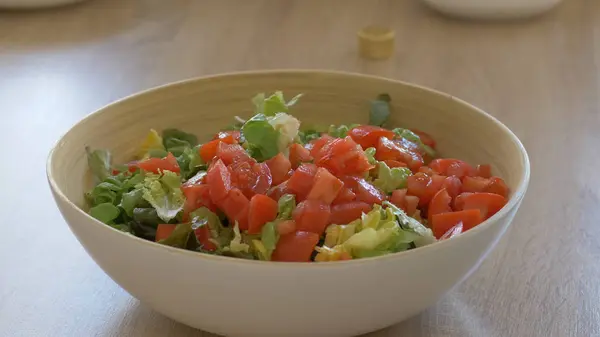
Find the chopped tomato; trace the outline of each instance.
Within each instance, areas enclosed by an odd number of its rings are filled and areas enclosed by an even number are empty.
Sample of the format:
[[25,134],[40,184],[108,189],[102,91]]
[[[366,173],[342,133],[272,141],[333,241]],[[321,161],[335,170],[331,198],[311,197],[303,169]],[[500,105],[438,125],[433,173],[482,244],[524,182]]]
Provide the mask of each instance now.
[[157,242],[170,236],[171,234],[174,230],[176,226],[175,224],[159,224],[156,231],[155,242]]
[[218,146],[221,142],[219,139],[216,139],[206,143],[200,146],[199,152],[200,156],[205,163],[207,163],[211,161],[216,155]]
[[228,144],[233,144],[238,143],[241,135],[240,131],[234,130],[232,131],[222,131],[216,134],[214,138],[212,139],[217,139]]
[[390,200],[391,203],[404,210],[408,215],[412,216],[416,212],[419,201],[419,198],[415,196],[411,196],[407,195],[407,189],[400,189],[393,191]]
[[319,153],[322,148],[332,140],[334,139],[334,138],[326,134],[321,137],[313,141],[309,144],[310,148],[309,153],[311,157],[315,158]]
[[483,220],[480,210],[475,209],[451,212],[450,212],[433,215],[430,224],[436,238],[440,238],[454,226],[462,222],[463,226],[463,232],[468,230],[480,224]]
[[389,168],[402,167],[407,167],[407,164],[404,163],[399,161],[393,160],[385,160],[384,162]]
[[455,159],[446,158],[444,159],[435,159],[430,162],[429,167],[439,174],[449,176],[456,176],[460,178],[467,176],[474,176],[476,172],[474,168],[469,164],[461,160]]
[[506,198],[498,194],[490,193],[471,193],[467,192],[459,195],[454,202],[454,208],[458,211],[463,210],[476,209],[480,211],[484,219],[487,219],[496,213],[507,204]]
[[419,198],[415,196],[409,196],[408,194],[405,198],[406,208],[406,213],[411,216],[412,216],[417,212],[417,208],[419,203]]
[[210,188],[210,197],[213,202],[218,203],[226,197],[229,193],[231,189],[231,175],[228,169],[221,160],[217,160],[211,167],[207,172],[206,179],[208,184]]
[[454,198],[461,192],[462,184],[461,180],[457,177],[455,176],[445,177],[443,184],[442,183],[442,188],[446,189],[449,195],[453,198]]
[[450,212],[452,212],[452,208],[450,206],[452,199],[448,193],[446,189],[442,188],[436,193],[429,204],[427,209],[428,211],[428,218],[430,222],[433,215]]
[[229,192],[226,198],[222,199],[218,204],[220,208],[225,214],[228,218],[232,225],[232,227],[236,220],[239,224],[240,230],[248,230],[248,223],[249,201],[243,193],[237,188],[232,188]]
[[218,248],[217,247],[210,239],[211,237],[210,232],[210,228],[209,230],[208,226],[204,225],[194,230],[194,233],[198,242],[199,242],[202,247],[202,249],[209,251],[214,251]]
[[241,145],[237,144],[228,144],[224,142],[220,142],[217,147],[217,151],[216,156],[222,160],[224,164],[228,166],[234,163],[245,162],[255,163],[255,160],[249,156],[249,154],[245,151]]
[[462,192],[484,192],[488,185],[489,185],[490,181],[489,179],[481,177],[473,177],[467,176],[462,179]]
[[492,175],[492,170],[490,165],[489,164],[485,164],[483,165],[478,165],[476,168],[476,175],[480,177],[486,178],[490,178]]
[[304,200],[298,204],[293,213],[293,217],[296,223],[297,230],[322,234],[329,222],[330,210],[330,206],[322,201],[316,200]]
[[334,205],[331,208],[331,214],[329,219],[329,223],[334,224],[347,224],[361,217],[362,213],[367,213],[371,210],[372,206],[364,202],[357,201],[353,201],[342,204]]
[[494,193],[502,196],[506,198],[507,198],[509,193],[509,189],[504,180],[498,177],[490,177],[490,182],[487,187],[486,186],[485,192]]
[[329,141],[314,155],[316,165],[327,169],[333,174],[337,176],[344,175],[361,175],[370,170],[373,166],[369,164],[368,159],[363,151],[359,147],[349,136],[345,138],[336,138]]
[[288,181],[287,188],[293,192],[296,196],[296,200],[299,201],[304,200],[310,191],[313,184],[313,181],[317,171],[317,167],[313,164],[303,164],[296,169]]
[[272,261],[287,262],[311,262],[311,256],[315,248],[319,241],[319,234],[303,231],[297,231],[297,232],[281,236],[272,255]]
[[436,175],[437,174],[434,170],[427,166],[423,166],[419,168],[418,172],[424,173],[430,176]]
[[149,158],[145,160],[137,162],[137,166],[141,169],[148,172],[152,172],[157,174],[161,171],[169,171],[179,173],[180,169],[177,160],[172,153],[169,152],[165,158]]
[[425,145],[429,146],[434,149],[435,149],[436,145],[436,143],[434,139],[427,133],[417,129],[411,129],[411,131],[417,135]]
[[443,184],[446,177],[442,176],[435,175],[432,177],[420,172],[416,174],[409,176],[407,180],[408,195],[413,195],[419,197],[419,206],[426,206],[437,192],[437,191],[441,189]]
[[249,226],[248,231],[249,234],[259,234],[264,224],[268,222],[273,221],[277,217],[278,209],[278,203],[274,200],[265,195],[257,194],[250,199],[248,215],[248,222]]
[[411,170],[416,171],[425,163],[421,155],[417,152],[411,151],[384,137],[381,137],[377,146],[377,150],[375,156],[376,159],[381,161],[390,160],[394,160],[406,163]]
[[348,135],[357,143],[364,149],[371,147],[376,147],[380,137],[386,137],[389,139],[393,139],[395,135],[393,131],[382,128],[377,126],[365,125],[361,125],[356,127],[349,130]]
[[217,206],[213,203],[210,197],[210,189],[209,185],[205,184],[198,184],[196,185],[185,185],[181,188],[184,195],[186,199],[184,204],[183,213],[183,220],[188,222],[188,217],[189,213],[203,206],[209,209],[214,212],[217,210]]
[[270,187],[271,187],[272,179],[270,171],[266,163],[252,164],[248,162],[242,161],[229,166],[232,172],[232,184],[240,189],[248,199],[249,198],[256,194],[266,194]]
[[291,169],[291,163],[281,152],[279,154],[272,158],[266,161],[266,164],[269,168],[272,176],[273,184],[277,185],[281,183],[289,178],[289,173]]
[[289,148],[289,159],[291,163],[292,168],[295,169],[300,166],[304,162],[309,162],[314,159],[310,156],[310,151],[301,145],[294,142]]
[[370,205],[375,204],[382,204],[383,201],[386,200],[386,195],[381,191],[377,188],[369,183],[365,179],[356,177],[349,177],[343,182],[347,182],[354,181],[347,186],[353,186],[353,191],[356,195],[356,200],[365,202]]
[[284,195],[293,193],[292,191],[287,188],[288,181],[284,181],[284,182],[278,185],[273,187],[267,192],[267,196],[277,201]]
[[276,226],[277,230],[277,232],[281,235],[285,235],[290,234],[296,231],[296,226],[295,221],[291,220],[287,220],[283,221],[279,221]]
[[327,204],[331,204],[335,199],[344,185],[343,182],[331,174],[327,169],[323,168],[318,168],[311,188],[309,193],[306,198],[309,200],[318,200],[322,201]]
[[333,201],[332,204],[340,204],[352,201],[356,198],[356,194],[349,188],[344,186]]

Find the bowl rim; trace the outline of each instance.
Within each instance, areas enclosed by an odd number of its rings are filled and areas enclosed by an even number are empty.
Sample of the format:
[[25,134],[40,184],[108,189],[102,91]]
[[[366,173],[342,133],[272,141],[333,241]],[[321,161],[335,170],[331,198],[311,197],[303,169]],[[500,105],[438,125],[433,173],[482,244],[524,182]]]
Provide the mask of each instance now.
[[[151,249],[160,249],[168,253],[181,254],[200,259],[206,259],[210,261],[274,268],[326,268],[348,267],[368,263],[380,263],[393,259],[403,259],[423,254],[427,251],[439,250],[450,245],[459,244],[482,231],[494,221],[504,216],[518,206],[524,197],[530,180],[530,161],[526,150],[519,138],[505,125],[496,118],[477,107],[452,95],[430,88],[421,85],[385,77],[344,71],[313,69],[271,69],[266,70],[236,71],[189,78],[153,87],[131,94],[107,104],[97,109],[78,121],[62,134],[49,152],[46,163],[46,171],[47,179],[52,190],[61,202],[85,217],[93,224],[127,237],[140,244],[146,245]],[[349,79],[366,79],[385,82],[396,85],[403,85],[439,96],[444,96],[482,115],[505,132],[517,146],[520,151],[523,163],[523,175],[507,204],[498,212],[474,228],[450,240],[439,241],[428,245],[400,252],[375,257],[322,263],[277,262],[272,261],[250,260],[196,252],[164,245],[129,234],[109,226],[94,218],[67,198],[53,177],[52,166],[54,155],[65,137],[74,129],[96,115],[111,107],[140,96],[150,95],[156,92],[203,81],[207,82],[216,78],[220,79],[253,76],[276,75],[292,75],[294,74],[317,74],[331,76],[345,77]]]

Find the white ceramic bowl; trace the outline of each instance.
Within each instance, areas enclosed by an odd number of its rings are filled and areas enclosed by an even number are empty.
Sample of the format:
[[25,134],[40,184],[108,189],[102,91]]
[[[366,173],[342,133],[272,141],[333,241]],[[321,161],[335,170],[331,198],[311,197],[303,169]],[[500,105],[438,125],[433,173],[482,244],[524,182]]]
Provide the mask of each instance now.
[[[200,78],[164,86],[132,96],[100,109],[75,125],[58,143],[50,155],[47,168],[48,179],[56,202],[72,231],[90,255],[111,278],[139,300],[172,319],[197,328],[228,336],[346,336],[366,333],[392,325],[424,310],[473,271],[509,226],[523,198],[529,179],[529,164],[526,152],[517,137],[505,126],[480,110],[451,96],[402,82],[355,74],[318,71],[267,71]],[[486,222],[456,238],[406,252],[381,257],[343,262],[301,264],[251,261],[201,254],[160,245],[114,230],[85,214],[83,193],[89,186],[84,145],[111,149],[119,161],[128,160],[149,128],[178,127],[200,135],[211,135],[220,127],[228,125],[236,114],[251,113],[250,98],[258,92],[282,90],[289,95],[306,93],[292,113],[304,121],[327,123],[367,122],[368,101],[380,93],[387,92],[392,96],[393,123],[425,130],[436,136],[441,153],[479,163],[490,163],[497,174],[503,177],[513,191],[508,205]]]
[[458,17],[474,19],[510,19],[525,18],[537,15],[546,12],[559,4],[562,0],[422,0],[431,7],[445,14]]

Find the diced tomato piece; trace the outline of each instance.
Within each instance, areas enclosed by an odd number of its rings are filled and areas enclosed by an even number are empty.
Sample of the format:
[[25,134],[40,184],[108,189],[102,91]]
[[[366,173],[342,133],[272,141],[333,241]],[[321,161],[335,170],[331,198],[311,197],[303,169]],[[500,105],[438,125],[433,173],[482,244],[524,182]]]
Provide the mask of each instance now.
[[416,171],[425,163],[421,155],[417,152],[411,151],[403,147],[399,146],[396,142],[392,141],[385,137],[381,137],[377,146],[377,150],[375,156],[376,159],[382,161],[389,160],[393,160],[400,161],[406,163],[411,170]]
[[313,160],[310,154],[310,151],[301,145],[294,142],[289,148],[289,159],[291,163],[292,168],[295,169],[300,166],[304,162],[309,162]]
[[289,178],[289,173],[291,169],[291,163],[281,152],[279,154],[272,158],[266,161],[266,164],[269,168],[272,176],[273,184],[277,185],[281,183]]
[[207,163],[211,161],[216,155],[218,146],[221,142],[219,139],[216,139],[206,143],[200,146],[199,152],[200,156],[205,163]]
[[461,180],[457,177],[455,176],[445,177],[443,184],[442,183],[442,188],[446,189],[446,190],[451,197],[454,198],[461,192],[462,184]]
[[433,215],[450,212],[452,212],[452,208],[450,206],[452,199],[448,193],[446,189],[442,188],[435,194],[428,206],[428,218],[430,222]]
[[256,194],[250,200],[248,214],[248,234],[259,234],[264,224],[268,222],[273,221],[277,217],[278,209],[278,203],[274,200],[265,195],[260,194]]
[[360,148],[349,136],[345,138],[336,138],[327,142],[317,153],[313,154],[317,166],[326,168],[333,174],[337,176],[344,175],[361,175],[370,170],[373,166],[369,164],[368,159],[365,154]]
[[435,175],[432,177],[420,172],[416,174],[408,177],[407,180],[408,194],[416,196],[419,198],[419,206],[423,206],[427,205],[436,193],[441,189],[443,184],[446,177],[442,176]]
[[317,172],[314,179],[311,189],[307,197],[308,200],[318,200],[322,201],[327,204],[331,204],[335,199],[343,187],[343,182],[331,174],[327,169],[323,168],[318,168]]
[[217,210],[217,206],[213,203],[210,197],[210,189],[209,185],[205,184],[199,184],[195,185],[185,185],[181,188],[186,200],[184,204],[183,213],[183,221],[189,221],[188,217],[189,213],[203,206],[209,209],[214,212]]
[[365,202],[370,205],[377,204],[381,205],[384,200],[386,200],[386,195],[381,191],[377,188],[369,183],[365,180],[361,178],[357,178],[357,189],[355,192],[357,195],[356,200]]
[[283,221],[279,221],[276,226],[277,230],[277,232],[281,235],[285,235],[290,234],[296,231],[296,226],[295,221],[291,220],[287,220]]
[[490,179],[479,177],[473,177],[467,176],[462,179],[462,192],[484,192],[487,187],[490,183]]
[[356,198],[356,195],[351,189],[344,186],[333,201],[332,204],[336,205],[337,204],[341,204],[352,201]]
[[386,137],[389,139],[393,139],[395,135],[393,131],[382,128],[377,126],[365,125],[361,125],[356,127],[349,130],[348,135],[357,143],[364,149],[371,147],[377,147],[378,142],[380,137]]
[[436,145],[436,143],[434,139],[427,133],[417,129],[411,129],[411,131],[417,135],[425,145],[429,146],[434,149],[435,149]]
[[406,208],[406,210],[405,210],[408,215],[412,216],[417,212],[417,208],[419,203],[419,198],[415,196],[411,196],[407,195],[405,198]]
[[416,143],[404,138],[400,138],[398,139],[394,139],[393,142],[399,147],[409,151],[409,152],[413,153],[417,153],[422,155],[424,152],[420,146]]
[[331,214],[329,219],[329,223],[334,224],[347,224],[361,217],[362,213],[368,213],[372,209],[372,205],[370,205],[364,202],[356,201],[331,206]]
[[255,163],[255,160],[249,156],[249,154],[245,151],[241,145],[237,144],[228,144],[224,142],[220,142],[217,147],[217,151],[216,156],[222,160],[225,165],[230,165],[234,163],[245,162]]
[[486,186],[485,192],[494,193],[502,196],[506,198],[507,198],[509,193],[509,189],[504,180],[498,177],[492,177],[491,179],[490,177],[490,182],[487,187]]
[[459,195],[454,202],[454,208],[458,211],[463,210],[476,209],[480,211],[484,219],[486,219],[497,213],[502,208],[506,205],[507,199],[499,194],[489,193],[471,193],[467,192]]
[[330,213],[331,213],[329,205],[319,200],[304,200],[298,204],[293,213],[293,217],[296,223],[297,230],[322,234],[329,222]]
[[317,167],[313,164],[301,164],[294,172],[288,181],[287,188],[293,192],[296,196],[296,200],[299,201],[304,200],[310,191],[313,184],[313,181],[317,171]]
[[334,139],[334,138],[326,134],[319,138],[313,141],[309,144],[310,146],[309,155],[314,158],[316,157],[316,156],[324,146]]
[[435,159],[430,162],[429,167],[439,174],[449,176],[456,176],[460,178],[467,176],[474,176],[476,173],[475,169],[469,164],[461,160],[448,158],[442,159]]
[[225,214],[228,218],[232,225],[232,227],[236,220],[239,224],[240,230],[248,230],[248,223],[249,201],[243,193],[237,188],[232,188],[229,192],[226,198],[222,199],[218,204],[220,208]]
[[209,251],[214,251],[218,248],[217,247],[214,242],[210,241],[211,236],[209,226],[205,225],[194,230],[194,233],[196,237],[198,242],[202,245],[202,249]]
[[463,227],[463,232],[464,232],[480,224],[483,220],[480,210],[475,209],[444,213],[433,215],[430,223],[434,234],[436,238],[440,238],[453,227],[462,221]]
[[214,138],[212,139],[217,139],[228,144],[233,144],[238,143],[241,135],[240,131],[234,130],[232,131],[222,131],[216,134]]
[[401,167],[407,167],[407,164],[399,161],[393,160],[384,160],[385,164],[390,168]]
[[226,197],[229,193],[231,189],[231,176],[230,172],[221,160],[217,160],[211,167],[207,172],[206,179],[208,184],[210,188],[210,197],[213,202],[218,203]]
[[284,181],[284,182],[278,185],[273,187],[267,192],[267,196],[268,196],[274,200],[278,201],[283,195],[288,194],[292,194],[293,192],[287,188],[288,181]]
[[250,198],[256,194],[266,194],[270,187],[271,187],[272,179],[270,171],[266,163],[252,164],[248,162],[242,161],[229,166],[232,172],[232,184],[240,189],[246,197]]
[[148,172],[152,172],[157,174],[161,171],[169,171],[179,173],[180,169],[177,160],[172,153],[169,152],[165,158],[149,158],[145,160],[137,162],[137,166],[141,169]]
[[424,173],[430,176],[436,175],[437,174],[434,170],[427,166],[423,166],[419,168],[418,172]]
[[482,164],[484,165],[477,165],[476,170],[476,175],[480,177],[486,178],[490,178],[492,175],[492,170],[491,165],[487,164]]
[[312,253],[319,241],[319,234],[303,231],[297,231],[297,232],[281,236],[272,255],[272,261],[287,262],[310,262]]
[[175,224],[159,224],[156,231],[155,242],[157,242],[170,236],[171,234],[174,230],[176,226]]

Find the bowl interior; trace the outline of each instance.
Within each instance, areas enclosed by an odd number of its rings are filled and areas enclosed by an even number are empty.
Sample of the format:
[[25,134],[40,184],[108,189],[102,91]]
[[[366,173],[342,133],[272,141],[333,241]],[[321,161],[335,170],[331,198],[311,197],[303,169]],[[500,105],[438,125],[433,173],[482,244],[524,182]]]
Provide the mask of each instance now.
[[317,71],[270,71],[268,72],[243,73],[195,79],[161,87],[132,96],[101,109],[75,125],[59,142],[50,157],[49,175],[64,196],[79,207],[85,207],[83,193],[89,188],[89,178],[84,147],[111,149],[116,163],[130,161],[150,127],[159,130],[174,127],[196,134],[201,141],[208,140],[215,132],[232,123],[234,116],[248,117],[252,115],[251,99],[256,93],[280,90],[289,98],[299,93],[305,94],[290,112],[304,123],[333,124],[367,123],[370,101],[381,93],[388,93],[392,98],[392,115],[390,125],[420,129],[429,133],[436,139],[439,151],[443,156],[460,158],[473,164],[488,163],[492,165],[494,174],[503,177],[514,193],[523,194],[528,176],[528,161],[526,152],[519,141],[506,127],[490,116],[451,96],[401,82],[363,75]]

